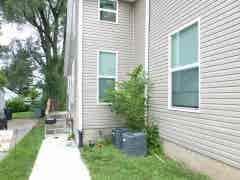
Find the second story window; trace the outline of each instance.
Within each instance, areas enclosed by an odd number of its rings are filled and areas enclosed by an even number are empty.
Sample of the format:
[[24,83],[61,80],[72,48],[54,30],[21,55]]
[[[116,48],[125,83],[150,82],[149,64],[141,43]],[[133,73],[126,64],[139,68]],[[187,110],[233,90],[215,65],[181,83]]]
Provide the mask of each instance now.
[[118,19],[118,15],[117,17],[118,11],[118,1],[116,0],[99,0],[99,19],[103,21],[108,21],[110,22],[117,23]]

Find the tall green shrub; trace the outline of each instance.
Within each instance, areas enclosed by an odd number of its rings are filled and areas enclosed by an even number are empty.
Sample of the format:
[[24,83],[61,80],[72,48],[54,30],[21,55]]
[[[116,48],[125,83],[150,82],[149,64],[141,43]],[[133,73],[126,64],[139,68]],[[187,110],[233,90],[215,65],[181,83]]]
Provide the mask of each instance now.
[[[146,135],[147,140],[148,152],[150,154],[164,154],[162,145],[161,140],[159,134],[159,129],[157,125],[151,120],[145,116],[145,111],[148,105],[148,99],[146,99],[146,87],[149,83],[149,80],[147,78],[142,65],[139,65],[133,72],[129,74],[129,79],[125,81],[120,82],[116,84],[117,88],[114,90],[108,90],[108,96],[105,100],[110,103],[110,106],[113,112],[120,116],[125,122],[127,127],[134,131],[144,131]],[[147,119],[147,122],[144,121]]]
[[13,113],[14,112],[24,112],[29,110],[29,108],[24,102],[23,98],[19,97],[18,97],[16,98],[15,98],[6,102],[6,107],[11,109]]
[[132,73],[129,74],[129,79],[125,81],[120,82],[116,84],[117,88],[114,90],[108,90],[108,96],[106,99],[106,101],[110,102],[110,106],[113,112],[114,112],[122,118],[125,122],[128,128],[135,131],[142,130],[144,129],[145,125],[145,86],[147,85],[148,81],[145,74],[144,69],[142,65],[139,65],[138,67],[134,69]]
[[0,89],[4,87],[7,83],[7,79],[5,75],[1,70],[0,73]]

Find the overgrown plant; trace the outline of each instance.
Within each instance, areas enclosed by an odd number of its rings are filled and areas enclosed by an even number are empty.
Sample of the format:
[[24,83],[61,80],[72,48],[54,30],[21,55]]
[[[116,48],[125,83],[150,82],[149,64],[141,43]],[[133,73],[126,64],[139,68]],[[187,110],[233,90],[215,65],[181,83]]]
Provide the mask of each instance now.
[[25,112],[29,110],[29,107],[24,103],[24,99],[21,97],[17,97],[13,99],[6,102],[6,107],[11,109],[13,113],[14,111],[14,113],[17,112]]
[[110,106],[113,112],[114,112],[124,120],[127,127],[134,131],[144,131],[146,134],[148,149],[149,154],[163,154],[163,150],[162,145],[159,134],[159,129],[157,125],[153,121],[149,120],[147,116],[145,116],[145,112],[148,106],[148,99],[146,95],[146,86],[149,85],[149,80],[145,74],[143,66],[140,65],[134,69],[132,73],[129,74],[129,79],[125,81],[119,82],[115,85],[118,87],[113,90],[108,90],[108,96],[105,100],[110,103]]
[[1,70],[0,72],[0,91],[7,83],[7,79],[5,75]]
[[74,133],[70,133],[68,137],[69,142],[70,140],[74,140],[75,138],[75,134]]
[[108,95],[106,99],[107,102],[110,102],[110,106],[113,112],[114,112],[122,118],[125,122],[127,127],[134,131],[144,130],[145,126],[145,88],[148,83],[148,80],[145,74],[144,69],[142,65],[140,65],[134,69],[132,73],[129,74],[129,79],[125,81],[119,82],[115,85],[118,87],[113,90],[108,90]]
[[145,134],[146,134],[148,150],[148,154],[159,154],[157,155],[162,154],[160,155],[164,154],[164,153],[161,140],[159,134],[159,129],[157,125],[152,121],[149,120],[147,123],[145,130]]

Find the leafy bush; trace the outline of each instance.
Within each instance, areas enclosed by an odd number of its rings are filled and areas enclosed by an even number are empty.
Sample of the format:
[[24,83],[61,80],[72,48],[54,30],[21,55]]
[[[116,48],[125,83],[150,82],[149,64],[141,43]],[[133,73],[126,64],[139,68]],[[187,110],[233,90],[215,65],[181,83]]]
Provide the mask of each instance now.
[[34,101],[40,96],[40,92],[34,87],[32,88],[30,88],[27,93],[26,96],[27,97],[28,97],[32,100],[30,101]]
[[6,77],[2,71],[0,71],[0,89],[4,87],[6,85],[7,81]]
[[114,112],[122,118],[125,122],[128,128],[135,131],[142,130],[144,129],[145,125],[145,86],[147,85],[148,81],[145,75],[144,69],[142,65],[139,65],[133,72],[129,74],[130,78],[128,80],[121,82],[117,83],[117,88],[114,90],[108,90],[108,96],[106,99],[106,101],[111,103],[110,106],[113,112]]
[[11,100],[6,102],[6,107],[11,109],[13,113],[14,112],[24,112],[29,110],[29,107],[24,103],[24,99],[20,97],[16,97],[18,98],[15,98]]
[[42,108],[43,106],[40,100],[38,101],[33,101],[31,105],[31,108],[35,109],[36,108]]
[[145,129],[145,132],[147,139],[148,153],[151,154],[155,154],[153,153],[159,154],[163,154],[163,149],[161,141],[159,134],[159,129],[157,125],[152,122],[148,121],[148,123]]
[[117,88],[114,90],[109,90],[108,93],[109,94],[106,100],[111,103],[110,106],[113,112],[117,114],[125,120],[127,127],[134,131],[145,131],[146,136],[148,145],[149,155],[154,153],[159,154],[163,154],[162,144],[160,139],[158,126],[153,123],[153,122],[149,120],[145,123],[146,116],[145,115],[145,109],[148,105],[148,103],[145,92],[146,88],[145,88],[149,81],[147,79],[142,65],[140,65],[130,74],[130,78],[128,80],[121,82],[117,84]]

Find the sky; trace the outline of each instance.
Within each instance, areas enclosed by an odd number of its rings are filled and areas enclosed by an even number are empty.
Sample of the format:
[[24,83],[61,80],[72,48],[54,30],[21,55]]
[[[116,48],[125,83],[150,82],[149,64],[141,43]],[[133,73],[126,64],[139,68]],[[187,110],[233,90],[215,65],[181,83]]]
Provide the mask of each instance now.
[[14,40],[23,40],[36,35],[36,33],[33,27],[32,26],[27,24],[20,27],[16,24],[12,23],[10,24],[6,24],[4,23],[0,31],[1,32],[0,37],[0,45],[5,46],[9,45],[10,42]]
[[21,25],[22,26],[15,24],[17,23],[9,23],[5,22],[1,16],[0,14],[1,29],[0,27],[0,44],[1,46],[5,46],[9,45],[10,42],[14,40],[23,40],[28,38],[32,36],[37,36],[37,34],[34,28],[34,27],[29,24]]
[[[27,39],[31,37],[35,38],[38,36],[37,32],[34,28],[34,27],[29,24],[21,25],[21,26],[14,23],[9,23],[3,22],[3,21],[0,15],[1,26],[0,31],[0,46],[8,46],[12,41],[19,40],[23,40]],[[37,76],[41,77],[41,76],[38,71],[39,70],[37,70],[33,72],[35,76]],[[3,68],[4,62],[1,58],[0,60],[0,70],[2,66]],[[37,79],[33,80],[35,81],[39,80]]]
[[[0,13],[0,20],[1,24],[0,31],[0,46],[8,46],[12,41],[17,40],[23,40],[28,38],[32,36],[33,37],[37,37],[37,33],[34,28],[34,27],[29,24],[21,25],[21,26],[15,23],[8,23],[3,20]],[[0,69],[3,65],[3,60],[0,59]]]

